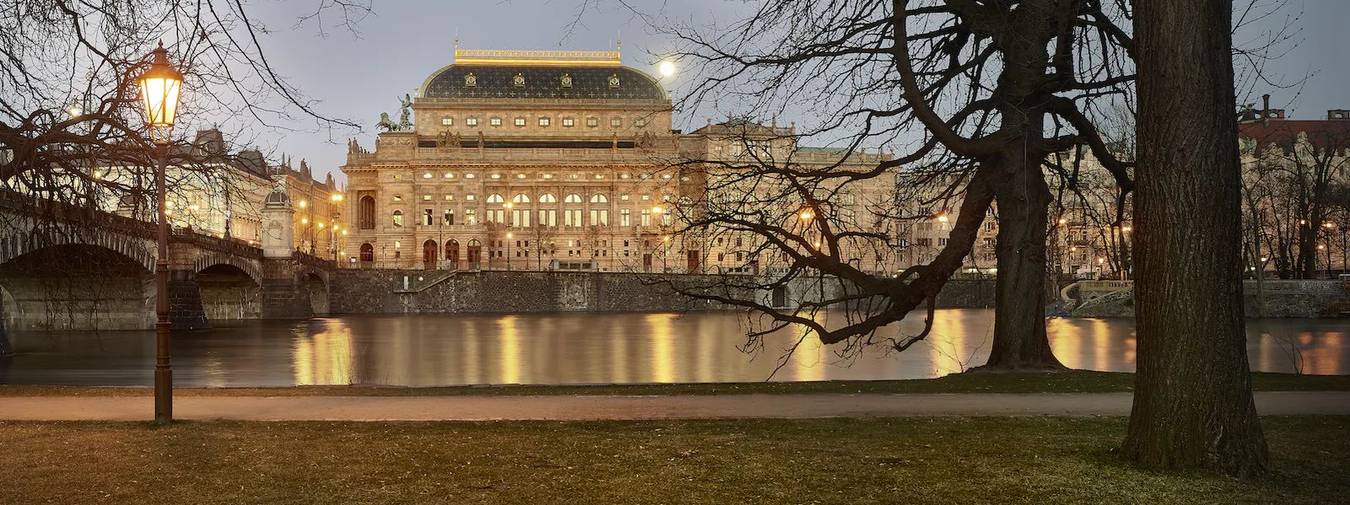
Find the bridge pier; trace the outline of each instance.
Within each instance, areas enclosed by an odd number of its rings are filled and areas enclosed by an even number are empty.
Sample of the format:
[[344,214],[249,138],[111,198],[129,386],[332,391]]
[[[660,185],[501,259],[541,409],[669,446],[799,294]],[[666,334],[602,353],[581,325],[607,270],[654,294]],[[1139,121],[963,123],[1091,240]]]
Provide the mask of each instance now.
[[263,319],[308,319],[315,315],[314,296],[303,265],[293,259],[276,259],[268,258],[263,261],[263,276],[261,291],[261,311]]
[[169,312],[171,327],[174,331],[183,330],[192,330],[210,328],[203,306],[197,274],[193,269],[171,269],[169,273]]

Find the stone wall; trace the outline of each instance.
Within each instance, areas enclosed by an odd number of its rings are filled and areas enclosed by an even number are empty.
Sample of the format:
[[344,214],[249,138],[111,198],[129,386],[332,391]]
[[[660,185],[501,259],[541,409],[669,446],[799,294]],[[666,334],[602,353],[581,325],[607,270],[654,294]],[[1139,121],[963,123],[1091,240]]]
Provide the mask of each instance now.
[[[332,313],[512,313],[586,311],[591,312],[638,312],[736,309],[721,304],[688,298],[659,283],[649,274],[602,272],[510,272],[500,271],[456,272],[392,269],[342,269],[330,276],[330,300]],[[940,307],[987,307],[993,304],[993,280],[953,280],[938,299]],[[804,296],[812,296],[818,292],[818,280],[802,279],[788,288],[787,303],[796,303]],[[716,282],[715,276],[679,275],[672,280],[686,287]],[[762,303],[771,304],[771,293],[758,293],[755,297]],[[838,282],[826,282],[827,292],[837,289]]]
[[[715,310],[718,304],[690,299],[675,292],[668,286],[653,283],[650,275],[601,272],[512,272],[500,271],[454,272],[392,269],[343,269],[330,276],[330,305],[333,313],[512,313],[582,311],[597,312]],[[683,276],[675,282],[694,282],[710,280],[704,276]]]
[[[1261,283],[1259,303],[1257,284],[1254,280],[1244,281],[1244,309],[1247,317],[1293,318],[1350,317],[1350,290],[1344,282],[1328,280],[1266,280]],[[1134,317],[1133,288],[1125,287],[1114,292],[1090,298],[1072,310],[1072,315],[1078,317]]]

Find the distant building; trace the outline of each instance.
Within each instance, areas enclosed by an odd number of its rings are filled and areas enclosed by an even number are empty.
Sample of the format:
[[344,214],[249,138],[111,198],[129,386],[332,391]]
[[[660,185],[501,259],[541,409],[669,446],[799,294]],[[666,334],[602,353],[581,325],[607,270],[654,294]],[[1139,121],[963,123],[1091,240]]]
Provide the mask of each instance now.
[[[286,159],[276,165],[270,165],[258,150],[245,150],[232,152],[219,129],[198,130],[191,147],[191,158],[203,161],[190,167],[169,165],[166,171],[166,210],[171,226],[189,228],[200,234],[234,238],[257,246],[261,240],[261,211],[264,198],[279,182],[284,185],[295,210],[295,248],[323,257],[334,257],[341,230],[346,228],[334,199],[343,198],[330,174],[323,182],[314,180],[309,165],[302,160],[298,169],[292,169],[290,160]],[[152,167],[124,167],[96,166],[93,176],[103,181],[98,197],[99,207],[103,210],[148,221],[156,220],[153,193],[154,172]]]
[[[679,164],[678,160],[729,160],[747,157],[746,148],[761,149],[798,164],[826,166],[840,162],[843,153],[797,147],[791,128],[733,121],[709,125],[687,134],[672,130],[671,99],[656,78],[621,64],[618,51],[484,51],[456,49],[454,62],[430,74],[398,122],[386,116],[373,152],[351,142],[343,169],[348,178],[347,214],[353,217],[344,256],[350,265],[415,268],[594,270],[598,271],[751,272],[783,261],[749,234],[715,230],[673,233],[702,210],[717,176],[700,164]],[[868,203],[884,203],[894,186],[893,176],[867,182],[873,187],[840,196],[861,214]],[[889,271],[897,266],[893,251],[848,250],[868,270]],[[880,154],[854,154],[845,164],[876,163]]]

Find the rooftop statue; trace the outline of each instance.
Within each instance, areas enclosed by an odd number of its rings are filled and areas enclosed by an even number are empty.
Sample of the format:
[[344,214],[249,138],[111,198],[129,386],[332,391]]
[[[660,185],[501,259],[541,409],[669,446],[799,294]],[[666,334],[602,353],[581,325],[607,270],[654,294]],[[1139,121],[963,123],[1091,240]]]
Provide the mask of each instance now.
[[400,116],[399,129],[404,130],[408,130],[412,129],[412,124],[410,121],[410,115],[412,102],[409,94],[405,94],[405,95],[400,102]]
[[382,112],[379,121],[376,126],[390,132],[399,130],[399,124],[394,123],[387,112]]

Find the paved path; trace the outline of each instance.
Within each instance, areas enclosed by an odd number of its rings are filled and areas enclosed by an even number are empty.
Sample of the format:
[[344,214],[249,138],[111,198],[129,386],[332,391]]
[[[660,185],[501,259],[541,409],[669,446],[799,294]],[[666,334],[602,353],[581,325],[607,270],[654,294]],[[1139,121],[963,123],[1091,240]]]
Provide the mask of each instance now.
[[[927,416],[1008,416],[1051,415],[1056,416],[1129,415],[1131,393],[1083,394],[761,394],[645,396],[435,396],[408,397],[338,396],[283,396],[271,397],[185,396],[175,399],[175,418],[187,420],[313,421],[554,420],[598,420]],[[152,418],[152,397],[81,397],[39,396],[35,397],[0,397],[0,420],[102,420],[131,421]],[[1350,392],[1256,392],[1256,403],[1262,415],[1350,415]]]

